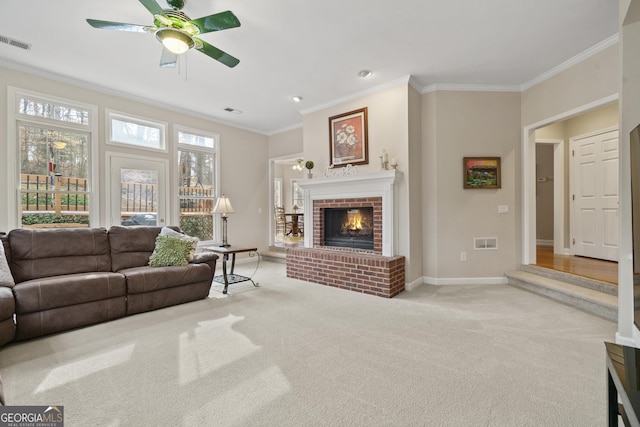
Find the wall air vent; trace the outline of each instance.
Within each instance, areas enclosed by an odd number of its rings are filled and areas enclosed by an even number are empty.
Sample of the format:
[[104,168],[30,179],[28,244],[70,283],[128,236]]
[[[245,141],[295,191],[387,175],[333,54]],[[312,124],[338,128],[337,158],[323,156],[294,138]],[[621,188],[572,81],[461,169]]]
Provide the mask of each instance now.
[[242,112],[242,111],[229,107],[227,107],[223,110],[229,112],[233,114],[241,114]]
[[3,43],[19,48],[26,50],[30,50],[31,48],[31,44],[14,39],[11,38],[6,36],[0,35],[0,42]]
[[473,250],[498,250],[498,241],[497,237],[477,237],[473,239]]

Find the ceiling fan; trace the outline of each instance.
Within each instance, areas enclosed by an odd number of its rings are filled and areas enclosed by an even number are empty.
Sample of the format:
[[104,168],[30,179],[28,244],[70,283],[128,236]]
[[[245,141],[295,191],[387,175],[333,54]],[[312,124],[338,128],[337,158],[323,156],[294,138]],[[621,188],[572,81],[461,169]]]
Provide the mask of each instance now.
[[226,11],[192,20],[180,10],[184,7],[184,0],[166,0],[171,9],[164,9],[154,0],[139,0],[147,10],[153,14],[154,18],[153,25],[141,25],[91,19],[86,20],[93,28],[133,32],[154,33],[156,37],[163,45],[160,67],[175,67],[179,55],[193,48],[230,67],[234,67],[239,63],[238,59],[200,39],[198,35],[237,27],[241,25],[236,16],[230,11]]

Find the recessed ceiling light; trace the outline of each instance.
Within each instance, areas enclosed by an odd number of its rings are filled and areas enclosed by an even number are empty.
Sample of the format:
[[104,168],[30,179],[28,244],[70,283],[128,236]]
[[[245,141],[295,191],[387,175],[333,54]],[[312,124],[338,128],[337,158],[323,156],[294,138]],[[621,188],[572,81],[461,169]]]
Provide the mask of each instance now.
[[239,110],[232,108],[228,107],[224,109],[226,111],[235,114],[240,114],[243,112]]
[[292,96],[290,99],[294,102],[298,103],[302,101],[303,99],[303,97],[299,96]]
[[367,78],[371,76],[372,76],[373,72],[370,70],[366,70],[366,69],[358,72],[358,76],[361,78]]

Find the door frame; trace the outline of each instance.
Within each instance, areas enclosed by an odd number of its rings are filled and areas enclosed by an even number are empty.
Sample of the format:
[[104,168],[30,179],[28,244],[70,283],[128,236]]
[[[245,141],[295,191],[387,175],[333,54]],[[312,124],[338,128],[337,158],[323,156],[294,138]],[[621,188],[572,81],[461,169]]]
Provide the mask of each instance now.
[[[535,147],[536,141],[535,134],[535,130],[549,125],[578,115],[587,112],[596,108],[619,100],[619,96],[617,93],[592,102],[525,126],[523,127],[522,150],[522,219],[522,252],[521,257],[523,265],[536,264],[536,203],[535,199],[536,191],[536,158]],[[624,191],[621,187],[620,191]]]
[[[274,246],[275,242],[275,210],[273,192],[273,183],[275,176],[275,165],[277,161],[294,160],[299,158],[303,158],[303,153],[300,152],[291,154],[277,157],[270,158],[269,161],[269,231],[269,246]],[[284,191],[283,193],[282,192],[284,198]]]
[[553,174],[553,189],[554,193],[553,198],[553,223],[554,227],[553,238],[553,252],[556,254],[567,254],[567,248],[565,248],[565,202],[566,198],[565,191],[565,144],[563,139],[551,139],[539,138],[535,140],[535,144],[548,144],[553,145]]
[[[173,224],[172,211],[169,209],[172,191],[170,184],[170,171],[169,167],[170,163],[168,159],[115,152],[105,151],[105,170],[104,174],[105,192],[105,222],[107,226],[116,225],[120,225],[120,223],[113,223],[113,205],[111,189],[111,164],[113,158],[120,158],[128,160],[138,160],[142,162],[152,162],[160,164],[164,167],[164,180],[160,175],[159,180],[162,180],[165,188],[164,193],[159,190],[159,194],[163,197],[158,199],[158,219],[157,226],[163,226],[169,224]],[[160,221],[164,216],[164,222]]]

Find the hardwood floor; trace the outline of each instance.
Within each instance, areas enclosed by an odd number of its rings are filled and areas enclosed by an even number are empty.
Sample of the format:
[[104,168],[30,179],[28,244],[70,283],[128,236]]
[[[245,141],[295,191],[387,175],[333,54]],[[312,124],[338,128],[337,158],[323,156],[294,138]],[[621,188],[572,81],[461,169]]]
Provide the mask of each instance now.
[[553,254],[553,248],[549,246],[537,246],[537,260],[536,265],[547,268],[607,282],[617,285],[618,267],[618,262],[600,260],[577,256]]

